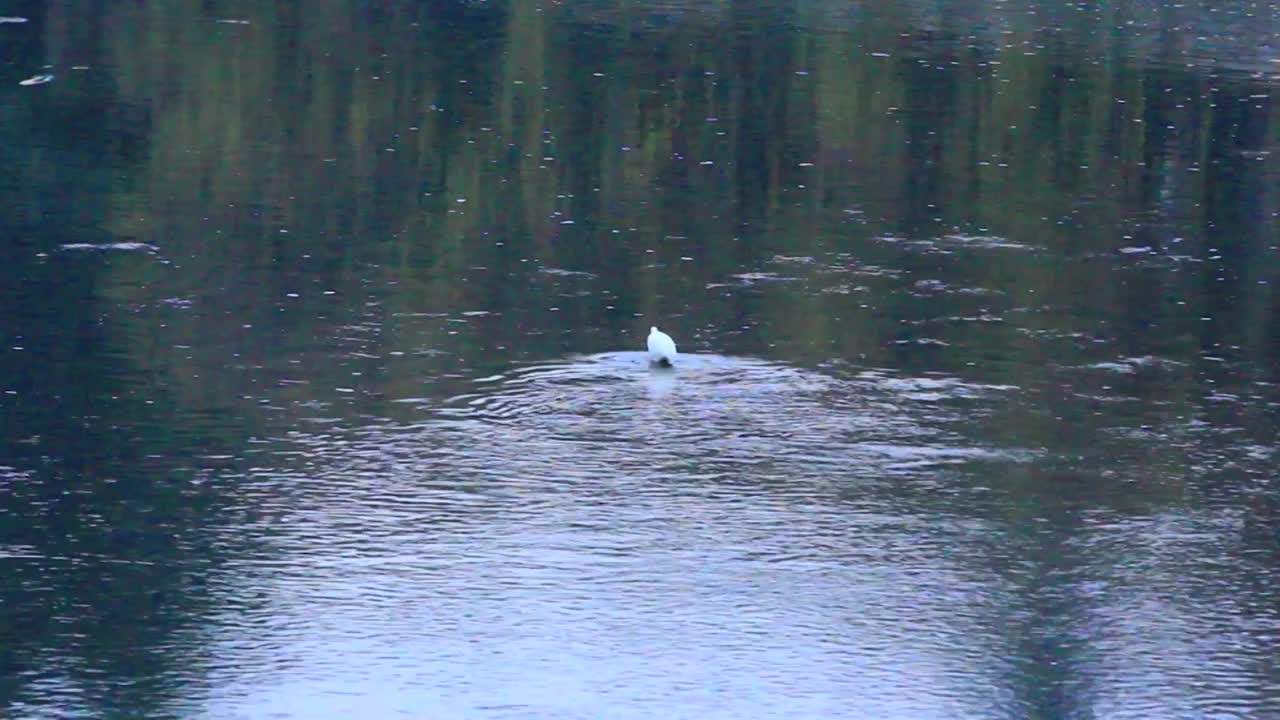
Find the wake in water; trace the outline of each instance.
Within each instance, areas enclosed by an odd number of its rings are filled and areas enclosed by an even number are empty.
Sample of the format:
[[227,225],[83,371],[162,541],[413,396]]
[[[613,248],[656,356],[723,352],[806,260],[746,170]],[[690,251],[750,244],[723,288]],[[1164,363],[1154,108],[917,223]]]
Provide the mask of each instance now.
[[794,478],[833,479],[833,475],[880,478],[947,464],[975,461],[1022,461],[1030,455],[1024,451],[978,446],[958,431],[1008,390],[941,378],[911,379],[871,371],[843,377],[760,360],[704,354],[679,356],[680,374],[643,372],[652,357],[647,353],[617,352],[575,358],[568,361],[530,366],[473,382],[474,390],[434,408],[434,432],[451,434],[454,451],[470,446],[455,462],[475,454],[474,463],[490,468],[507,465],[508,472],[522,476],[557,476],[570,456],[574,473],[644,477],[676,474],[751,474],[762,468]]

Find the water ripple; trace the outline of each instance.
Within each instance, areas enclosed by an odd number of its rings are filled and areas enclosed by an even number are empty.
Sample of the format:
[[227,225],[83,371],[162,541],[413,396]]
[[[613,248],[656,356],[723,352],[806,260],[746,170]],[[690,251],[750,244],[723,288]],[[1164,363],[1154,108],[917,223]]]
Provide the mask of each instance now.
[[[800,479],[814,476],[816,468],[837,469],[846,476],[878,477],[907,469],[968,459],[1016,460],[1020,452],[972,446],[949,427],[962,421],[982,399],[1007,391],[1008,387],[971,385],[951,378],[905,378],[873,373],[843,378],[759,360],[707,355],[686,355],[675,372],[649,371],[640,353],[608,353],[561,363],[524,367],[500,378],[484,378],[482,390],[455,397],[440,411],[436,431],[454,436],[445,444],[456,449],[481,442],[480,462],[492,468],[495,454],[525,475],[542,464],[561,466],[565,451],[573,454],[573,472],[652,479],[683,466],[718,467],[755,466]],[[454,460],[465,461],[465,451]]]
[[[689,354],[675,372],[650,371],[640,353],[611,353],[527,366],[471,381],[463,393],[424,409],[416,422],[307,425],[280,439],[282,456],[241,484],[248,533],[262,544],[214,586],[227,608],[209,666],[215,680],[205,707],[215,714],[245,707],[290,707],[290,713],[342,714],[342,687],[363,688],[351,702],[368,702],[369,682],[404,701],[416,697],[450,713],[492,716],[640,717],[664,707],[709,717],[733,717],[716,698],[747,702],[765,716],[830,716],[852,692],[875,714],[935,718],[958,706],[978,712],[1009,701],[1004,692],[973,691],[974,662],[999,675],[1002,640],[983,629],[998,599],[983,571],[953,551],[990,533],[985,521],[931,521],[873,488],[881,483],[921,482],[949,463],[1018,462],[1018,453],[971,444],[950,426],[1007,390],[940,378],[906,378],[883,372],[825,373],[754,359]],[[319,692],[327,698],[322,708],[299,700]]]

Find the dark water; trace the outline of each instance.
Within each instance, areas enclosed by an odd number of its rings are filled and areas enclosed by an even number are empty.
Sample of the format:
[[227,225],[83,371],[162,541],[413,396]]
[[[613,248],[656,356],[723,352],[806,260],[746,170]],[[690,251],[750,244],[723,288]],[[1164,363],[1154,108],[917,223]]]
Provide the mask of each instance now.
[[[1268,3],[1047,2],[739,3],[330,2],[311,3],[12,3],[0,12],[0,690],[0,717],[875,718],[1280,718],[1280,497],[1275,450],[1280,414],[1279,185],[1280,18]],[[685,355],[672,373],[648,370],[641,352],[652,324],[672,334]]]

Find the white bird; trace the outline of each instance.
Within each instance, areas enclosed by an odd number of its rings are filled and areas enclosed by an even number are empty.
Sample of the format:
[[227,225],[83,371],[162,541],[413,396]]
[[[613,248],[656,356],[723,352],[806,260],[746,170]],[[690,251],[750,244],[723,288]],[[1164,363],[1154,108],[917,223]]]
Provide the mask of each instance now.
[[674,364],[677,354],[676,345],[670,336],[662,332],[656,327],[652,327],[647,340],[647,346],[651,365],[670,367]]

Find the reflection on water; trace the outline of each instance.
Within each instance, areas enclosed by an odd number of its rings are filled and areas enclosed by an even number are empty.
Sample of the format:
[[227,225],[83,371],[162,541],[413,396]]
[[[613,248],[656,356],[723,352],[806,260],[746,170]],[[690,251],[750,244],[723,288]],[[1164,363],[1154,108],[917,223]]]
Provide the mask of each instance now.
[[[1018,498],[993,491],[989,478],[1035,462],[1038,453],[1024,448],[984,447],[963,438],[963,425],[1007,401],[1011,388],[869,371],[817,372],[751,359],[689,354],[674,372],[649,370],[643,353],[618,352],[528,366],[471,381],[470,391],[421,410],[419,423],[334,425],[288,434],[271,469],[251,472],[239,485],[250,533],[265,545],[228,567],[214,590],[226,606],[208,650],[208,711],[216,716],[269,708],[288,716],[339,715],[372,705],[384,711],[428,705],[455,715],[643,718],[657,712],[713,717],[878,716],[888,717],[1025,716],[1047,712],[1118,717],[1183,716],[1261,702],[1250,665],[1265,648],[1232,654],[1262,627],[1233,627],[1241,616],[1216,580],[1196,589],[1183,579],[1207,550],[1233,543],[1237,522],[1185,516],[1139,520],[1099,508],[1075,519],[1075,537],[1064,544],[1049,508],[1021,534],[1005,522]],[[1196,639],[1207,622],[1220,648]]]
[[[518,371],[473,396],[456,397],[441,413],[456,419],[458,436],[446,444],[455,448],[478,442],[484,449],[481,459],[486,465],[495,453],[509,452],[516,469],[537,461],[556,468],[571,454],[579,470],[603,478],[619,471],[639,480],[661,477],[675,468],[698,466],[706,479],[732,478],[745,465],[753,468],[753,480],[769,473],[801,484],[832,470],[848,475],[876,478],[916,466],[998,455],[982,448],[952,446],[967,443],[946,428],[963,420],[967,412],[981,413],[972,399],[993,390],[942,379],[893,379],[869,372],[844,381],[774,363],[707,355],[684,355],[674,370],[649,369],[643,353],[612,353],[580,359],[572,364],[535,366]],[[527,477],[532,468],[511,473]]]
[[[0,69],[0,418],[0,717],[600,717],[1175,718],[1280,716],[1277,431],[1277,218],[1276,27],[1259,4],[984,2],[645,4],[495,2],[248,4],[71,2],[14,9],[0,31],[11,61]],[[684,353],[672,372],[647,368],[644,332],[659,324]]]
[[[1012,650],[997,624],[1005,588],[978,557],[995,530],[981,518],[936,516],[927,509],[936,494],[974,491],[938,488],[941,468],[965,462],[976,472],[1029,458],[1025,451],[972,447],[947,427],[987,408],[1002,391],[945,379],[914,381],[865,372],[842,378],[768,362],[686,354],[675,371],[654,371],[638,352],[605,354],[527,367],[473,382],[473,392],[452,398],[414,425],[369,425],[290,434],[296,468],[258,473],[241,485],[271,547],[228,572],[224,593],[234,599],[211,657],[214,714],[270,706],[307,716],[307,700],[345,686],[359,695],[393,697],[396,707],[431,702],[458,715],[486,707],[496,716],[649,716],[657,711],[698,716],[842,714],[851,696],[873,715],[923,717],[1011,708],[1010,688],[1001,689]],[[242,639],[245,627],[261,627],[251,643]],[[329,699],[311,711],[333,712]]]

